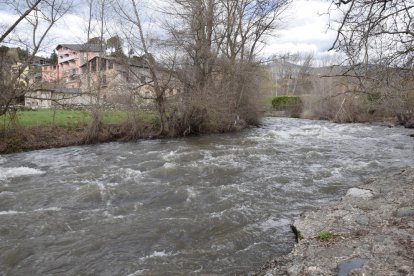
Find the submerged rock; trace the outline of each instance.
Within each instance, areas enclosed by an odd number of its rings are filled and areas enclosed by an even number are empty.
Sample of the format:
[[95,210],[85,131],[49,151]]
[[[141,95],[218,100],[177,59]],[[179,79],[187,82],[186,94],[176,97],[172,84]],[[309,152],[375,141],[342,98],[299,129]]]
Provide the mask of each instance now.
[[355,220],[358,224],[363,225],[368,225],[369,223],[369,217],[365,215],[361,214],[363,215],[358,215]]
[[352,188],[348,190],[346,196],[353,197],[359,197],[365,199],[371,198],[373,195],[371,191],[366,189],[354,188]]
[[[256,275],[371,275],[410,275],[413,271],[414,209],[413,205],[414,199],[414,167],[388,177],[377,178],[358,188],[351,188],[341,201],[331,206],[325,206],[316,211],[304,213],[294,222],[294,226],[302,238],[290,254],[275,259],[267,263]],[[324,240],[319,237],[319,233],[327,231],[335,235],[334,239]]]

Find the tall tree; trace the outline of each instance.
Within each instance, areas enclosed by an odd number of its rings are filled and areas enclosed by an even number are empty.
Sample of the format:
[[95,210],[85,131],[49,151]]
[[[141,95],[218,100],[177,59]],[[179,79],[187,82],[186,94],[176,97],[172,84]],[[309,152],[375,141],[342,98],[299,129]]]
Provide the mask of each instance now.
[[[141,60],[149,70],[149,80],[143,84],[132,88],[133,92],[142,98],[152,100],[154,101],[160,118],[160,124],[159,135],[168,135],[168,122],[165,98],[168,90],[170,90],[171,72],[162,67],[160,63],[156,61],[155,55],[150,48],[150,38],[145,36],[146,31],[142,23],[142,15],[140,12],[140,0],[130,0],[128,1],[116,1],[114,7],[118,14],[122,19],[130,24],[131,28],[131,32],[125,35],[128,42],[128,44],[133,46],[142,53]],[[140,89],[144,85],[151,88],[151,95],[142,95]],[[174,63],[173,61],[172,67],[174,67]],[[130,73],[134,73],[131,69]]]
[[48,60],[48,62],[52,65],[57,65],[58,61],[58,56],[55,51],[53,51],[50,56]]
[[88,44],[98,44],[96,45],[104,44],[104,40],[102,39],[100,38],[102,37],[91,37],[93,38],[89,38],[87,41]]
[[110,37],[106,42],[107,47],[111,52],[111,56],[120,57],[125,57],[125,55],[123,51],[123,40],[117,35]]
[[[276,30],[278,21],[290,4],[290,0],[271,0],[267,1],[251,0],[172,0],[174,11],[168,10],[175,17],[174,24],[166,24],[178,48],[186,53],[186,58],[190,63],[192,68],[181,75],[186,91],[197,90],[201,93],[209,93],[222,90],[226,91],[228,110],[234,110],[227,116],[237,119],[247,112],[240,107],[246,95],[250,93],[248,87],[254,83],[251,78],[255,76],[253,67],[258,54],[265,43],[266,36],[270,35]],[[217,82],[217,74],[224,76],[221,83]]]
[[396,116],[402,124],[407,124],[414,116],[414,97],[413,93],[414,83],[413,72],[414,66],[414,0],[374,0],[370,1],[360,0],[334,0],[333,4],[342,16],[339,21],[334,24],[337,28],[337,36],[332,48],[341,52],[347,57],[345,61],[348,69],[344,74],[353,79],[349,91],[367,94],[369,98],[376,97],[382,100],[383,105],[391,106]]
[[[277,21],[290,2],[289,0],[272,0],[268,1],[256,0],[166,0],[169,4],[168,9],[163,11],[165,32],[163,40],[152,39],[153,32],[147,29],[148,17],[143,17],[138,0],[122,1],[118,0],[115,7],[123,21],[123,33],[128,44],[133,46],[136,53],[142,55],[141,59],[149,69],[151,75],[146,85],[151,87],[153,99],[159,111],[161,124],[161,133],[168,133],[172,126],[180,125],[181,133],[185,134],[205,128],[209,131],[227,131],[234,128],[242,121],[247,122],[249,114],[254,114],[247,109],[254,104],[247,99],[256,93],[257,66],[256,58],[265,41],[265,37],[275,30]],[[180,106],[167,103],[167,92],[172,90],[180,94]],[[163,47],[154,51],[154,45]]]

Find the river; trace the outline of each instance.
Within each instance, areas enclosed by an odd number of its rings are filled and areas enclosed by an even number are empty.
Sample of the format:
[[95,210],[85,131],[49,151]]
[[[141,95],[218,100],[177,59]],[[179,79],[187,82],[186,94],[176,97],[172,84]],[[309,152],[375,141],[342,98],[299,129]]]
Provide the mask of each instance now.
[[280,118],[265,118],[261,128],[252,128],[236,133],[167,140],[146,140],[133,143],[112,143],[97,145],[44,150],[0,156],[0,275],[194,275],[206,273],[223,275],[248,274],[255,271],[268,260],[291,250],[295,242],[289,226],[300,213],[340,199],[349,187],[357,185],[368,178],[414,165],[414,138],[408,136],[413,130],[361,124],[334,124],[330,122]]

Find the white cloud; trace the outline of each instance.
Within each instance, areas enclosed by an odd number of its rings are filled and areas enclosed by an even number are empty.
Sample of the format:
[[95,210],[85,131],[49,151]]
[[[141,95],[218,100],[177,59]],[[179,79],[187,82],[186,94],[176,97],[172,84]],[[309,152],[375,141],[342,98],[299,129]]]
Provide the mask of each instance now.
[[0,10],[0,23],[9,25],[13,24],[14,21],[18,19],[18,16],[10,14],[10,13],[4,10]]
[[295,0],[286,17],[284,28],[279,31],[267,41],[268,46],[264,50],[265,55],[281,54],[289,52],[292,53],[303,52],[308,53],[310,52],[315,54],[315,56],[328,55],[327,50],[331,47],[335,37],[335,31],[327,29],[330,17],[327,13],[330,5],[330,1],[316,0]]
[[75,14],[68,14],[63,17],[61,21],[58,21],[56,27],[52,30],[51,35],[59,39],[59,43],[80,43],[85,41],[87,36],[87,21],[82,16]]

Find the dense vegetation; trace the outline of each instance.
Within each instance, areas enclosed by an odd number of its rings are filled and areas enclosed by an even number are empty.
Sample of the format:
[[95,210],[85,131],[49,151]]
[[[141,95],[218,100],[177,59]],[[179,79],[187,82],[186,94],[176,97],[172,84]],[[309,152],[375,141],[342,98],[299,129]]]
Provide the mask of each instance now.
[[300,97],[296,96],[277,96],[272,98],[272,104],[273,108],[278,109],[282,109],[290,106],[297,105],[301,105],[301,101]]
[[271,102],[271,103],[273,110],[279,111],[283,111],[286,113],[283,115],[297,118],[301,116],[303,103],[299,96],[277,96],[276,97],[272,97]]

